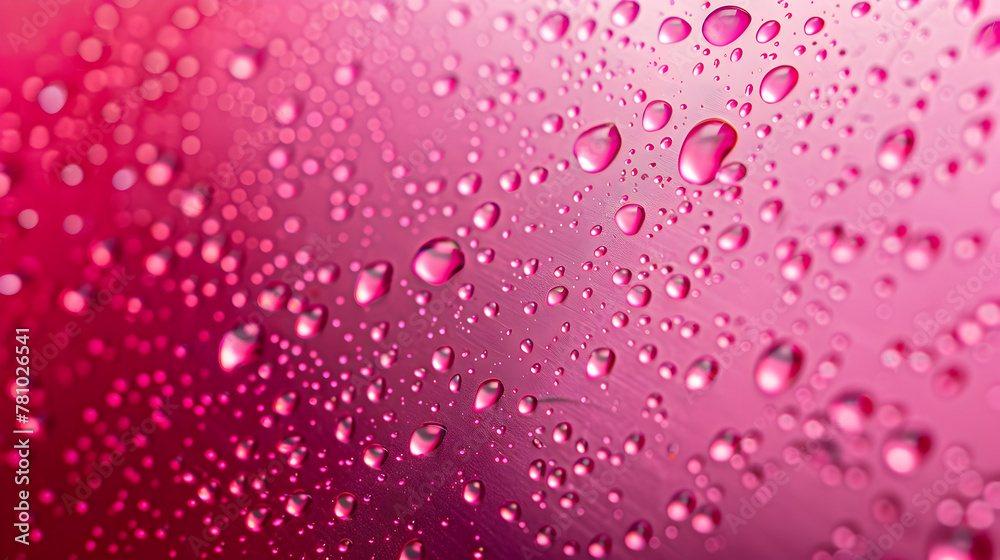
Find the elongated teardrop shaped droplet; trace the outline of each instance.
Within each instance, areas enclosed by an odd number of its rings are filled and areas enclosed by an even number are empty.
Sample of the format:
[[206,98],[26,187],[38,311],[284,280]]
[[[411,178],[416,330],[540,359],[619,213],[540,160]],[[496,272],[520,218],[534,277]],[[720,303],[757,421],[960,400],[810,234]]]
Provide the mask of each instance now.
[[736,130],[727,122],[720,119],[707,119],[694,126],[688,133],[681,148],[678,158],[678,166],[681,176],[687,181],[695,185],[703,185],[713,181],[722,165],[723,160],[735,146],[738,138]]
[[580,134],[575,143],[573,152],[581,168],[587,173],[597,173],[607,168],[618,154],[622,144],[622,139],[616,124],[608,123],[593,127]]
[[642,124],[644,131],[651,132],[659,131],[667,125],[672,115],[673,108],[668,102],[660,100],[654,100],[649,103],[644,110],[642,118]]
[[788,65],[784,65],[771,69],[762,79],[759,91],[761,99],[766,103],[771,104],[779,102],[785,98],[794,88],[798,81],[799,76],[797,70],[793,67]]
[[702,27],[703,34],[707,41],[716,46],[726,46],[738,39],[748,27],[751,21],[751,16],[746,10],[735,6],[724,6],[715,10],[706,17]]
[[254,323],[241,323],[223,335],[220,345],[219,354],[219,364],[224,371],[230,372],[241,366],[252,362],[258,359],[262,351],[262,345],[263,331],[261,325]]
[[626,204],[619,209],[615,215],[615,222],[619,229],[626,235],[636,235],[643,224],[645,217],[645,212],[641,205],[635,204]]
[[477,391],[473,408],[475,412],[481,412],[495,405],[499,400],[503,393],[504,389],[503,385],[499,379],[488,379],[482,383]]
[[386,294],[390,288],[391,284],[393,269],[391,264],[385,261],[376,261],[368,265],[358,273],[355,289],[355,299],[358,304],[364,306],[369,305]]
[[423,456],[432,452],[440,446],[444,438],[446,431],[445,425],[435,422],[425,422],[415,429],[411,436],[409,446],[411,454],[415,456]]

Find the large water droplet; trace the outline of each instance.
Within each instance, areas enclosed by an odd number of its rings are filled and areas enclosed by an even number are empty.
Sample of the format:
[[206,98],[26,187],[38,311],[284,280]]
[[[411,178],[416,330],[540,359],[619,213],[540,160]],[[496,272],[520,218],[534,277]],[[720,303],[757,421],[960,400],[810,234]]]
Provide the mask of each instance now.
[[789,389],[794,382],[801,368],[803,359],[802,351],[795,345],[789,342],[780,342],[775,344],[765,352],[757,362],[754,375],[757,386],[763,393],[770,395],[777,395]]
[[714,10],[705,20],[701,31],[708,42],[716,46],[726,46],[739,38],[748,27],[751,21],[751,15],[745,10],[735,6],[725,6]]
[[359,272],[356,283],[354,296],[356,301],[359,305],[366,306],[383,296],[387,293],[391,285],[392,275],[393,269],[391,264],[385,261],[378,261],[369,264]]
[[667,279],[665,286],[665,290],[668,296],[674,299],[684,299],[689,292],[691,283],[687,276],[680,274],[676,274]]
[[630,0],[622,0],[612,9],[611,16],[611,20],[613,24],[619,27],[626,27],[634,22],[641,8],[637,2]]
[[625,536],[625,544],[631,550],[636,551],[640,551],[645,549],[649,543],[653,532],[651,525],[647,521],[639,520],[632,524]]
[[538,32],[539,36],[544,42],[551,43],[558,41],[564,36],[569,26],[569,19],[566,14],[558,11],[553,11],[544,17],[539,25]]
[[649,132],[658,131],[665,127],[668,123],[672,115],[672,107],[668,102],[660,100],[654,100],[649,103],[644,110],[642,118],[642,125],[644,130]]
[[492,202],[486,202],[477,208],[473,214],[473,223],[479,230],[489,230],[496,224],[500,216],[500,209],[498,205]]
[[974,44],[974,49],[977,54],[984,58],[993,55],[1000,47],[1000,20],[996,20],[983,26],[978,34]]
[[421,540],[413,539],[406,544],[401,551],[399,558],[399,560],[424,560],[425,556],[425,549]]
[[658,41],[664,44],[672,44],[682,41],[688,37],[692,29],[690,24],[686,21],[678,17],[669,17],[662,22],[658,32]]
[[442,372],[448,371],[454,363],[455,353],[453,349],[449,346],[443,346],[436,349],[432,354],[432,366],[435,371]]
[[219,364],[224,371],[230,372],[241,366],[252,362],[258,359],[262,351],[262,345],[263,331],[261,325],[254,323],[241,323],[223,335],[219,350]]
[[695,495],[691,492],[687,490],[682,490],[677,492],[667,505],[667,514],[670,519],[676,522],[682,522],[689,518],[696,506],[697,502]]
[[684,381],[686,388],[691,391],[699,391],[707,388],[717,375],[719,370],[719,364],[709,356],[705,356],[695,361],[687,370],[685,374]]
[[509,522],[515,522],[520,518],[521,512],[520,505],[512,501],[501,504],[499,511],[501,518]]
[[415,429],[411,436],[409,444],[410,453],[415,456],[423,456],[432,452],[440,446],[444,438],[446,431],[445,426],[439,423],[433,422],[425,422]]
[[915,141],[915,133],[909,128],[904,128],[889,133],[882,142],[877,152],[877,162],[880,167],[887,171],[896,171],[903,167],[910,155],[913,149]]
[[762,79],[759,92],[761,99],[766,103],[771,104],[779,102],[785,98],[794,88],[797,83],[799,77],[798,72],[794,67],[788,65],[784,65],[771,69]]
[[642,307],[647,306],[651,298],[651,290],[647,287],[643,285],[636,285],[631,287],[626,294],[626,302],[632,307]]
[[890,436],[882,446],[882,456],[889,469],[898,474],[911,474],[923,463],[931,447],[931,440],[930,436],[922,432],[914,430],[904,430]]
[[851,434],[863,432],[865,421],[870,417],[874,410],[874,403],[868,395],[858,392],[852,392],[839,397],[830,404],[827,409],[827,414],[832,424],[840,430]]
[[463,500],[470,505],[479,505],[484,497],[485,491],[484,483],[480,480],[474,479],[465,483],[463,490]]
[[502,382],[497,379],[488,379],[482,383],[477,391],[473,408],[475,412],[481,412],[495,405],[499,400],[503,393],[504,389]]
[[348,519],[353,513],[357,504],[357,498],[352,494],[348,492],[342,492],[334,499],[334,516],[339,519],[344,520]]
[[570,291],[565,286],[556,286],[551,289],[548,294],[546,299],[549,306],[553,306],[558,305],[565,301]]
[[747,242],[749,235],[749,230],[744,224],[735,224],[722,232],[717,240],[717,246],[723,251],[730,252],[742,248]]
[[286,511],[291,515],[299,517],[305,514],[311,505],[312,499],[310,495],[303,492],[298,492],[288,496],[286,502]]
[[762,44],[770,41],[780,32],[780,23],[775,20],[769,20],[760,26],[756,34],[756,38],[757,42]]
[[265,506],[261,505],[250,508],[245,517],[245,522],[246,526],[250,531],[259,532],[263,530],[265,524],[271,515],[270,509]]
[[365,447],[362,455],[364,463],[369,467],[376,470],[381,468],[388,455],[386,448],[380,444],[372,443]]
[[695,185],[703,185],[712,181],[716,176],[724,159],[735,146],[738,138],[736,130],[727,122],[720,119],[708,119],[697,124],[688,133],[681,148],[678,158],[678,165],[681,176],[687,181]]
[[610,374],[615,362],[615,354],[610,348],[598,348],[593,351],[587,361],[586,366],[586,372],[588,377],[592,379],[599,378]]
[[462,269],[465,263],[465,257],[458,243],[451,239],[444,237],[440,237],[431,240],[422,245],[414,257],[412,264],[412,271],[420,278],[431,285],[441,285],[445,283]]
[[581,168],[587,173],[596,173],[604,170],[612,163],[622,145],[622,139],[616,124],[609,123],[593,127],[580,134],[575,143],[573,152]]
[[312,338],[319,334],[323,329],[326,323],[327,309],[324,305],[313,305],[302,311],[296,319],[295,328],[296,334],[301,338],[305,339]]
[[288,390],[277,396],[272,407],[273,411],[282,416],[287,416],[294,412],[299,400],[299,394],[294,390]]
[[645,215],[644,209],[639,204],[626,204],[619,209],[615,215],[615,220],[616,224],[623,233],[630,236],[638,233],[644,221]]

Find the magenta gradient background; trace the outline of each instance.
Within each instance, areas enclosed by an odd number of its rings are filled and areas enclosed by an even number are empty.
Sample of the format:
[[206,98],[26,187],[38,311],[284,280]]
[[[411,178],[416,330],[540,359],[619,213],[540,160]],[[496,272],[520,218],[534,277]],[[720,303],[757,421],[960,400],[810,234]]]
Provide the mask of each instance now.
[[[273,512],[263,531],[249,531],[241,514],[202,551],[207,558],[397,558],[407,541],[420,538],[427,558],[557,558],[571,540],[584,558],[598,534],[611,537],[611,558],[852,558],[885,531],[872,512],[875,499],[889,496],[918,519],[882,558],[997,558],[996,554],[935,556],[934,546],[961,534],[1000,478],[998,349],[1000,329],[982,324],[978,338],[955,330],[977,325],[976,309],[1000,296],[996,277],[955,306],[954,292],[1000,252],[997,137],[970,138],[969,123],[995,119],[998,56],[972,47],[981,28],[1000,18],[1000,6],[984,1],[970,24],[958,21],[956,2],[874,2],[869,14],[852,18],[850,2],[741,2],[753,19],[742,38],[724,48],[705,44],[700,23],[721,3],[641,2],[636,22],[623,28],[611,24],[612,2],[468,2],[405,0],[389,7],[371,1],[71,1],[16,50],[9,38],[40,5],[18,0],[0,7],[0,272],[24,283],[14,295],[0,295],[0,333],[28,326],[36,356],[72,322],[82,327],[44,368],[34,363],[31,409],[39,424],[32,445],[33,542],[29,550],[12,542],[10,522],[0,524],[8,558],[196,558],[189,541],[231,503],[230,482],[277,461],[285,466],[252,500]],[[725,160],[748,166],[737,201],[713,195],[725,184],[689,185],[677,173],[677,153],[690,127],[706,118],[723,118],[739,130],[739,142]],[[768,316],[775,297],[794,285],[801,296],[769,325],[774,338],[793,341],[804,352],[804,365],[792,389],[771,397],[756,388],[752,370],[770,338],[744,336],[743,322]],[[809,439],[804,420],[824,417],[831,400],[852,389],[870,395],[876,406],[861,435],[836,435],[803,469],[786,463],[787,449]],[[255,302],[264,285],[290,277],[295,297],[328,308],[325,328],[313,339],[297,337],[293,311],[262,312]],[[410,262],[421,243],[442,235],[457,240],[466,256],[465,268],[441,287],[415,277]],[[78,511],[67,511],[61,498],[124,444],[117,436],[154,415],[158,427],[109,474]],[[949,528],[938,511],[918,513],[911,499],[946,474],[945,457],[968,455],[966,485],[946,491],[966,515]],[[260,359],[227,374],[219,366],[219,341],[239,320],[261,317],[267,339]],[[624,147],[606,171],[587,175],[572,155],[580,131],[614,122]],[[925,429],[933,448],[911,476],[891,472],[879,451],[895,429]],[[716,340],[728,332],[751,347],[722,368],[704,395],[688,395],[682,374],[700,355],[725,355]],[[717,492],[722,524],[707,536],[666,517],[666,503],[681,489],[694,491],[700,508]],[[754,492],[743,485],[744,472],[772,473],[786,470],[790,482],[735,533],[727,521]],[[933,265],[912,271],[884,240],[899,224],[907,227],[904,245],[929,232],[942,240]],[[378,259],[396,269],[388,295],[363,308],[352,297],[358,268]],[[760,447],[736,465],[708,459],[709,445],[721,429],[759,433]],[[880,169],[874,156],[885,134],[904,125],[917,137],[910,160],[897,172]],[[765,105],[758,94],[761,76],[780,63],[797,67],[799,83],[783,102]],[[845,264],[832,261],[821,234],[833,224],[865,238],[859,257]],[[798,281],[783,279],[775,247],[789,237],[812,256],[809,271]],[[440,449],[425,458],[408,453],[409,435],[426,420],[448,428]],[[620,266],[653,291],[649,306],[632,309],[610,275]],[[570,31],[556,44],[538,40],[539,20],[554,9],[568,14]],[[618,361],[608,378],[587,379],[583,362],[598,347],[613,348]],[[646,133],[640,123],[645,103],[658,98],[674,107],[666,129]],[[613,218],[626,199],[647,211],[639,235],[623,236]],[[412,333],[390,368],[378,364],[388,346],[371,341],[370,327],[390,322],[389,342]],[[914,196],[880,203],[871,185],[919,176]],[[659,44],[656,30],[669,15],[691,22],[692,34],[679,44]],[[475,389],[488,378],[500,378],[505,391],[496,407],[474,413]],[[478,205],[490,201],[501,207],[497,226],[460,235]],[[747,245],[727,254],[715,246],[719,233],[738,220],[751,230]],[[557,490],[526,476],[536,458],[569,471]],[[692,278],[692,295],[675,301],[663,293],[667,266]],[[884,365],[884,351],[904,339],[906,358],[925,351],[930,367]],[[58,171],[96,143],[107,151],[81,163],[82,182],[67,186]],[[238,80],[226,69],[234,52],[253,53],[260,65],[255,77]],[[69,99],[54,115],[40,109],[38,90],[61,82]],[[183,215],[177,201],[214,178],[203,212]],[[214,239],[240,262],[232,273],[200,257]],[[947,399],[931,380],[950,367],[963,372],[965,385]],[[299,469],[275,446],[294,433],[310,453]],[[699,244],[709,248],[710,277],[697,280],[686,255]],[[629,550],[624,535],[641,519],[653,529],[644,550]],[[362,448],[373,441],[390,452],[381,472],[362,463]],[[11,441],[3,429],[4,503],[13,495]],[[350,520],[334,519],[333,499],[343,491],[359,498]],[[146,179],[150,151],[173,171],[165,186]],[[433,350],[447,344],[457,355],[447,374],[430,369]],[[310,494],[313,506],[300,518],[284,512],[288,493]],[[14,342],[0,344],[3,386],[11,392]],[[782,24],[778,38],[762,46],[753,39],[759,24],[773,19]],[[328,285],[302,277],[323,264],[337,264],[340,278]],[[290,416],[274,414],[274,399],[294,388],[300,403]],[[486,485],[481,505],[462,501],[463,482],[476,478]],[[471,170],[484,179],[478,194],[461,195],[455,181]],[[92,314],[65,308],[67,290],[93,297]],[[944,309],[948,318],[926,337],[915,317]],[[98,61],[81,58],[78,44],[93,36],[105,45]],[[299,117],[286,126],[274,118],[282,99],[294,99]],[[112,187],[113,174],[127,166],[140,176],[127,191]],[[763,223],[758,209],[773,197],[784,203],[778,221]],[[106,124],[101,108],[134,100],[119,123]],[[520,171],[521,189],[505,193],[497,178],[509,168]],[[183,5],[200,12],[192,30],[171,23]],[[817,366],[831,355],[841,364],[832,380],[818,379]],[[955,243],[972,234],[981,240],[972,259],[963,258]],[[146,257],[168,250],[166,273],[151,275]],[[349,414],[355,430],[347,443],[335,439],[336,423]],[[508,524],[497,512],[509,500],[520,504],[521,520]],[[557,531],[552,548],[537,547],[534,535],[546,524]],[[573,426],[569,443],[553,443],[552,429],[562,421]],[[540,398],[534,414],[519,415],[516,402],[527,394]],[[253,456],[241,461],[233,450],[248,435],[256,440]],[[576,476],[570,467],[583,456],[596,460],[594,473]],[[200,499],[198,489],[214,479],[221,485],[213,504]],[[391,391],[374,403],[365,394],[378,376]],[[567,517],[558,499],[571,490],[583,498]],[[562,131],[546,133],[540,123],[548,114],[562,115]],[[1000,529],[993,521],[976,532],[996,548]],[[826,22],[819,35],[805,36],[802,25],[816,15]],[[551,287],[570,289],[563,305],[545,305]],[[622,454],[626,436],[645,437],[638,455]],[[586,41],[577,40],[578,25],[593,18],[598,30]],[[602,447],[626,459],[624,468],[595,458]],[[144,68],[150,52],[166,55],[166,71]],[[93,244],[110,241],[112,261],[94,259]],[[267,155],[283,146],[290,163],[277,170]],[[152,413],[167,397],[180,408],[168,418]],[[103,4],[120,16],[117,25],[98,25]],[[529,184],[528,173],[539,165],[549,172],[542,185]],[[406,178],[389,180],[392,167],[412,158]],[[455,89],[439,97],[432,84],[453,76]],[[438,177],[447,183],[441,194],[426,193],[424,183]],[[745,119],[726,104],[731,99],[754,106]],[[881,298],[873,287],[886,276],[896,292]],[[668,360],[680,374],[663,380],[656,367]],[[276,193],[286,179],[300,188],[292,199]],[[179,71],[185,56],[199,61],[196,74]],[[643,345],[657,347],[652,364],[638,359]],[[63,227],[69,214],[83,220],[79,233]],[[476,287],[468,302],[455,295],[466,282]],[[687,468],[693,458],[704,462],[701,480]],[[512,67],[520,74],[511,84],[496,76]],[[176,250],[185,238],[196,248],[188,258]],[[24,227],[25,210],[38,212],[37,226]],[[845,300],[830,297],[836,283],[848,288]],[[313,256],[305,266],[293,265],[300,249]],[[622,329],[611,324],[616,311],[630,318]],[[684,322],[697,323],[697,335],[681,336]],[[484,316],[487,302],[500,304],[497,318]],[[143,82],[163,93],[133,95]],[[540,261],[537,274],[522,271],[529,258]],[[885,82],[870,79],[874,66],[886,70]],[[486,248],[496,251],[491,263],[476,262]],[[763,123],[774,129],[765,140],[754,135]],[[262,363],[274,365],[268,380],[257,374]],[[461,391],[448,390],[454,374],[462,375]],[[357,388],[352,404],[341,398],[349,385]],[[779,412],[797,420],[779,429]],[[418,393],[416,368],[428,368]],[[659,323],[681,317],[667,333]],[[544,490],[544,509],[530,496]]]

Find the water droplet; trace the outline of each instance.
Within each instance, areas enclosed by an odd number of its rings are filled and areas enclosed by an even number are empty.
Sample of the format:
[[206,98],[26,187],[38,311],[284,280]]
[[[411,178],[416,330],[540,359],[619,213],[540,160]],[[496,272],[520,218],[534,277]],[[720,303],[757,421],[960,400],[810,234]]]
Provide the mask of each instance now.
[[922,432],[914,430],[905,430],[889,436],[882,448],[882,456],[889,469],[896,473],[905,475],[913,473],[924,461],[931,448],[931,440],[930,436]]
[[771,346],[759,359],[755,367],[755,380],[758,388],[767,395],[777,395],[789,389],[794,382],[802,366],[803,356],[802,352],[796,345],[789,342],[778,342]]
[[531,395],[527,395],[521,399],[518,404],[518,412],[523,415],[527,415],[533,413],[537,407],[538,401],[537,397]]
[[611,537],[605,534],[599,534],[590,542],[587,549],[589,554],[594,558],[601,559],[606,558],[611,554],[612,541]]
[[668,296],[678,300],[683,299],[687,296],[690,289],[690,281],[687,276],[680,274],[675,274],[668,278],[665,285],[665,290]]
[[868,395],[858,392],[852,392],[839,397],[830,404],[827,409],[827,414],[832,424],[839,429],[847,433],[855,434],[863,431],[865,421],[870,417],[874,410],[873,400]]
[[265,506],[255,506],[250,508],[245,517],[245,522],[246,526],[250,531],[259,532],[263,530],[265,524],[271,515],[270,509]]
[[563,286],[556,286],[550,290],[547,296],[547,304],[550,306],[554,306],[563,303],[569,294],[569,290]]
[[630,288],[626,294],[626,302],[632,307],[643,307],[647,305],[651,298],[651,290],[647,287],[643,285],[637,285]]
[[756,34],[756,39],[758,43],[763,44],[768,42],[775,38],[780,30],[780,24],[775,20],[769,20],[760,26]]
[[748,239],[749,235],[749,230],[744,224],[735,224],[722,232],[717,240],[717,245],[720,250],[728,252],[742,248]]
[[500,216],[500,209],[498,205],[492,202],[486,202],[477,208],[473,214],[473,223],[479,230],[488,230],[495,226]]
[[610,348],[598,348],[591,353],[586,364],[586,373],[589,378],[594,379],[602,377],[610,374],[615,362],[615,354]]
[[615,220],[616,224],[623,233],[630,236],[638,233],[645,219],[645,211],[639,204],[626,204],[619,209],[615,215]]
[[335,438],[342,443],[348,443],[353,435],[354,421],[353,416],[347,415],[338,420],[335,430]]
[[688,37],[692,29],[691,25],[686,21],[678,17],[669,17],[662,22],[658,33],[658,39],[660,43],[667,44],[672,44],[682,41]]
[[475,412],[481,412],[488,409],[496,404],[503,394],[504,388],[500,380],[496,379],[488,379],[482,383],[477,391],[473,408]]
[[288,496],[286,502],[286,511],[291,515],[299,517],[305,514],[311,505],[312,499],[310,495],[303,492],[298,492]]
[[482,178],[477,172],[469,172],[457,178],[456,187],[459,193],[465,196],[476,194],[482,186]]
[[811,36],[817,34],[824,28],[825,22],[822,18],[813,16],[809,18],[804,25],[804,32],[807,36]]
[[378,261],[369,264],[359,272],[356,283],[354,296],[357,303],[362,306],[369,305],[386,294],[391,286],[393,269],[391,264],[385,261]]
[[722,165],[722,161],[736,145],[737,137],[737,132],[730,124],[720,119],[708,119],[697,124],[688,133],[682,145],[678,158],[678,165],[681,176],[687,181],[695,185],[703,185],[713,181]]
[[479,505],[483,499],[485,491],[484,484],[481,480],[473,479],[465,483],[463,491],[463,498],[465,502],[471,505]]
[[783,65],[771,69],[762,79],[759,90],[760,97],[766,103],[770,104],[777,103],[784,99],[794,88],[799,78],[798,72],[793,66]]
[[902,128],[894,131],[888,134],[882,142],[877,152],[877,162],[880,167],[887,171],[896,171],[903,167],[910,155],[913,149],[915,141],[915,134],[910,128]]
[[553,11],[543,18],[539,25],[538,32],[539,36],[544,42],[551,43],[558,41],[564,36],[569,26],[569,19],[567,15],[558,11]]
[[353,513],[357,504],[357,498],[352,494],[348,492],[342,492],[334,499],[334,516],[339,519],[344,520],[348,519]]
[[510,501],[504,503],[500,506],[499,511],[501,518],[508,522],[512,523],[516,521],[520,518],[521,512],[520,506],[515,502]]
[[379,444],[372,443],[365,447],[362,455],[364,464],[369,467],[376,470],[380,469],[387,457],[388,453],[385,447]]
[[580,166],[585,172],[594,173],[602,171],[608,167],[617,155],[622,145],[622,139],[616,124],[608,123],[590,128],[579,136],[575,142],[573,152]]
[[423,456],[436,450],[441,444],[444,438],[446,431],[445,426],[439,423],[433,422],[425,422],[415,429],[411,436],[409,446],[411,454],[415,456]]
[[642,125],[644,130],[649,132],[658,131],[665,127],[668,123],[672,115],[673,108],[668,102],[660,100],[654,100],[649,103],[644,110],[642,118]]
[[552,432],[553,443],[562,444],[567,442],[571,436],[572,430],[570,424],[563,422],[556,425]]
[[708,42],[716,46],[725,46],[733,42],[743,34],[751,22],[751,15],[745,10],[735,6],[725,6],[714,10],[705,20],[701,31]]
[[622,0],[612,9],[611,16],[611,21],[615,26],[622,27],[626,27],[634,22],[639,12],[640,7],[637,2],[630,0]]
[[322,331],[326,324],[327,308],[323,305],[312,305],[301,312],[296,319],[295,328],[296,334],[301,338],[306,339],[315,337]]
[[406,544],[401,551],[399,558],[399,560],[424,560],[425,556],[425,549],[423,543],[418,539],[413,539]]
[[705,356],[692,363],[685,373],[684,381],[686,388],[690,391],[697,391],[704,390],[712,382],[719,372],[719,364],[709,356]]
[[279,395],[275,400],[272,407],[274,412],[282,416],[288,416],[294,411],[298,404],[299,396],[295,390],[288,390]]
[[974,43],[975,51],[983,58],[993,55],[1000,47],[1000,20],[996,20],[983,26],[980,30]]
[[639,520],[632,524],[625,536],[625,544],[630,550],[637,551],[644,550],[648,545],[653,532],[651,525],[647,521]]
[[691,492],[687,490],[682,490],[677,492],[667,505],[667,514],[670,519],[676,522],[682,522],[689,518],[696,506],[697,502],[695,495]]
[[907,268],[914,271],[922,271],[928,269],[938,258],[940,251],[941,241],[939,237],[933,234],[922,234],[911,237],[907,242],[902,252],[903,261]]
[[413,273],[426,282],[433,285],[441,285],[445,283],[461,270],[465,263],[465,257],[458,243],[451,239],[444,237],[440,237],[431,240],[422,245],[413,258],[412,267]]
[[224,371],[231,372],[241,366],[257,360],[262,352],[263,328],[255,323],[240,323],[223,335],[220,345],[219,354],[219,364]]

